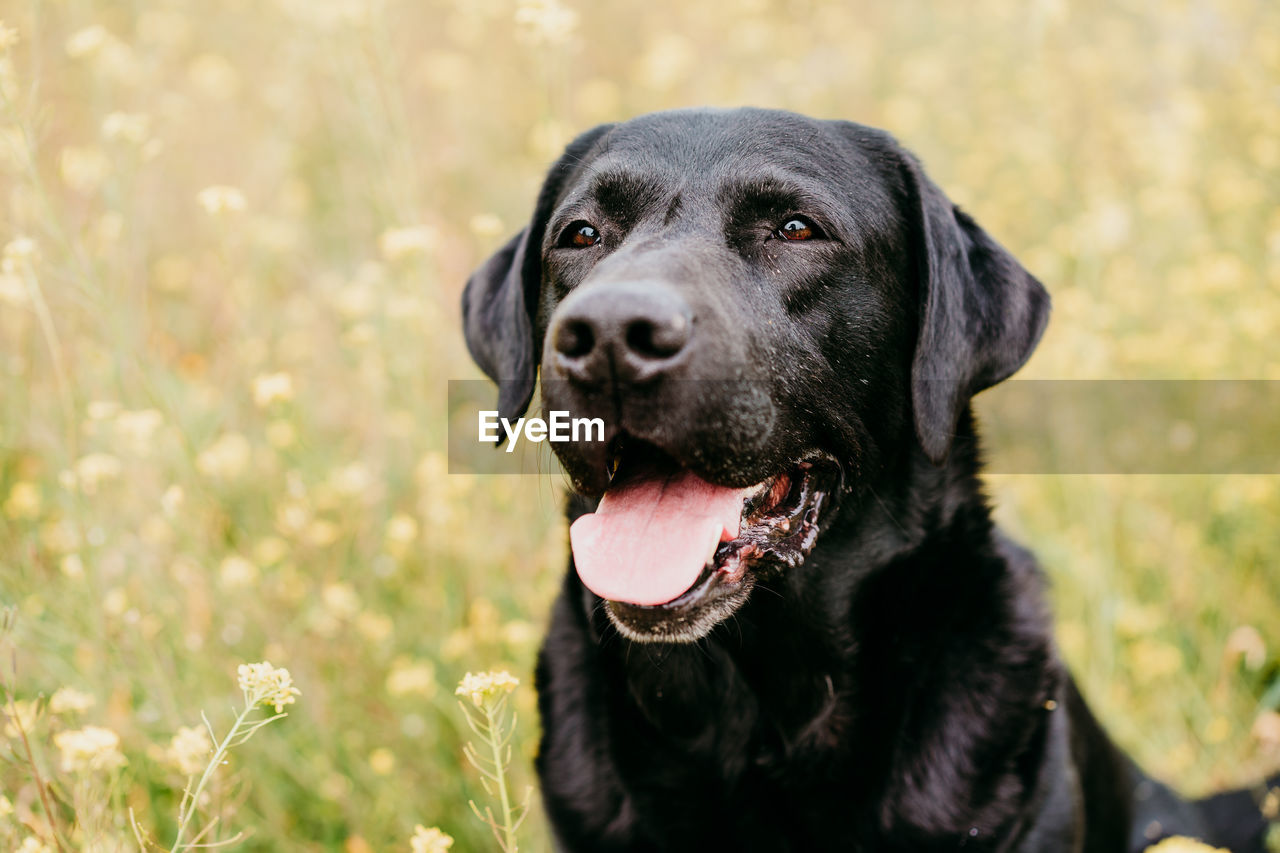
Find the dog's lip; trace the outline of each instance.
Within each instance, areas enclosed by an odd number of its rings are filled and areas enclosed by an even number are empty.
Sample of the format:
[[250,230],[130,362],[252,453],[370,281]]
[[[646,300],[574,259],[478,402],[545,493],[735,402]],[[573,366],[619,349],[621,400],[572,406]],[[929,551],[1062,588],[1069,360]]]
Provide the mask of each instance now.
[[[775,562],[786,567],[799,566],[817,539],[820,520],[829,514],[831,501],[839,490],[842,471],[835,457],[824,451],[811,451],[781,471],[745,490],[741,529],[737,538],[720,544],[695,581],[687,590],[668,602],[646,605],[609,600],[608,605],[622,616],[629,610],[649,616],[660,614],[683,615],[718,597],[741,587],[751,570],[765,563]],[[787,477],[787,492],[775,501],[768,496]],[[788,554],[777,547],[782,541],[796,539],[798,546]],[[824,475],[831,481],[826,488],[819,488],[816,481]],[[773,517],[770,512],[780,507],[791,512]]]

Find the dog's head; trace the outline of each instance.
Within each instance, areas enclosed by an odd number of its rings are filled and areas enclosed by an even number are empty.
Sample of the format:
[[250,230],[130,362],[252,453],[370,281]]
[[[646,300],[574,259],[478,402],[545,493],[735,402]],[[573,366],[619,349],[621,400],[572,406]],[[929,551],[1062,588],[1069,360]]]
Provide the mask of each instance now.
[[552,444],[577,491],[600,500],[597,511],[580,517],[570,530],[575,564],[584,585],[607,601],[610,617],[624,635],[637,640],[674,641],[700,638],[744,603],[758,579],[799,565],[814,546],[844,492],[897,471],[904,455],[942,466],[971,395],[1011,375],[1031,353],[1046,323],[1049,301],[1043,287],[929,180],[916,160],[883,132],[850,123],[814,120],[779,111],[697,111],[660,113],[592,130],[575,140],[549,171],[530,223],[471,277],[463,298],[466,341],[480,367],[500,385],[500,414],[512,419],[528,408],[541,370],[543,408],[606,421],[605,440]]

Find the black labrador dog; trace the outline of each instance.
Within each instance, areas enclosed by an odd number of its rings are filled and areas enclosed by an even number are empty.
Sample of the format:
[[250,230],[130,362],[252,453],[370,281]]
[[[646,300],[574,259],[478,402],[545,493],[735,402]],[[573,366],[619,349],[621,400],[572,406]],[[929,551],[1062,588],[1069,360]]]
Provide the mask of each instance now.
[[535,676],[544,731],[537,765],[556,842],[565,851],[1078,851],[1135,851],[1177,833],[1240,851],[1262,851],[1265,824],[1253,792],[1238,791],[1191,803],[1148,777],[1107,739],[1054,649],[1041,572],[1031,555],[994,528],[978,477],[981,460],[969,398],[1012,374],[1028,358],[1046,325],[1050,301],[1042,285],[930,181],[917,161],[883,131],[774,110],[678,110],[596,128],[576,139],[549,171],[530,223],[471,277],[462,300],[467,344],[482,369],[499,384],[501,415],[512,419],[528,408],[541,369],[543,408],[605,420],[606,435],[553,446],[574,487],[570,505],[572,560]]

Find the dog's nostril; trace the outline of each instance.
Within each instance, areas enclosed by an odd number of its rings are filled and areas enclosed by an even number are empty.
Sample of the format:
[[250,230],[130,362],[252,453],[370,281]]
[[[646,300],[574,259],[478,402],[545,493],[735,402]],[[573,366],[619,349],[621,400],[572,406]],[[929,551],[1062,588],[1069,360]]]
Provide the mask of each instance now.
[[629,350],[639,356],[653,359],[668,358],[678,353],[685,345],[688,339],[688,319],[682,314],[676,314],[666,322],[658,323],[648,319],[637,319],[628,324],[625,334],[626,345]]
[[571,320],[561,324],[556,337],[556,349],[563,355],[570,358],[580,358],[589,354],[593,349],[595,342],[595,334],[590,324],[586,322],[577,320]]
[[632,351],[642,355],[652,355],[654,348],[654,329],[653,324],[646,320],[638,320],[629,324],[626,330],[626,345]]

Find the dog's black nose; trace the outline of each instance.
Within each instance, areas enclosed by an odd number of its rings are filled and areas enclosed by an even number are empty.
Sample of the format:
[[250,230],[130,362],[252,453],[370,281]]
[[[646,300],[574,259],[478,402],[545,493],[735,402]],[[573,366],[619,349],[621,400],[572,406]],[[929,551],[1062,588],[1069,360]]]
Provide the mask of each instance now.
[[656,282],[635,282],[589,288],[570,295],[553,316],[549,335],[557,363],[568,379],[589,384],[612,379],[621,383],[641,383],[658,379],[682,363],[692,332],[692,314],[686,303],[667,286]]

